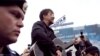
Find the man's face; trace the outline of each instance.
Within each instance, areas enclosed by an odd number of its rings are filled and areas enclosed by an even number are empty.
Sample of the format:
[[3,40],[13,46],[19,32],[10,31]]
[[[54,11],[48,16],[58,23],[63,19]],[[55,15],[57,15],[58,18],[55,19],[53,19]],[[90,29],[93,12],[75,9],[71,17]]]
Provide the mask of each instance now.
[[17,6],[11,6],[7,7],[5,6],[0,6],[0,43],[3,44],[8,44],[16,42],[18,37],[20,33],[20,28],[24,27],[23,26],[23,23],[22,23],[24,16],[24,14],[22,10]]
[[44,19],[46,20],[51,24],[53,24],[54,20],[54,14],[50,12],[46,15],[44,15]]

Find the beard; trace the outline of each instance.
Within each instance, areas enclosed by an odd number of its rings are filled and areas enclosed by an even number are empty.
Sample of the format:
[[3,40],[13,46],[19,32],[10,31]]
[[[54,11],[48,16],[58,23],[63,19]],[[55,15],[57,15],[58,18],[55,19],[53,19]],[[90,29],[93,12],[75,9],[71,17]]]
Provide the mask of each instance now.
[[53,24],[53,22],[51,20],[49,23],[49,26]]

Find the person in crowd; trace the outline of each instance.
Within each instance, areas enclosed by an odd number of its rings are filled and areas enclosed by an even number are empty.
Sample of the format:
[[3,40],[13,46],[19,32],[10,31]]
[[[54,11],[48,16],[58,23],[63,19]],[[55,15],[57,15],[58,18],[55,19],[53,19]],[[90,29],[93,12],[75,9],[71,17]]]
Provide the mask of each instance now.
[[85,56],[100,56],[100,52],[98,48],[95,46],[91,46],[87,48],[86,48],[85,52]]
[[74,45],[76,49],[77,50],[75,54],[77,55],[75,56],[81,56],[83,51],[84,50],[88,47],[92,46],[92,45],[88,39],[83,35],[83,32],[80,32],[80,37],[75,39],[75,41]]
[[53,25],[54,17],[54,12],[50,9],[43,9],[40,13],[39,18],[40,16],[40,21],[35,22],[32,28],[32,34],[31,32],[32,40],[32,46],[36,41],[37,43],[37,44],[42,52],[43,52],[44,56],[52,56],[52,54],[56,55],[57,56],[61,56],[61,51],[57,49],[53,42],[53,39],[57,37],[54,35],[54,31],[49,27],[52,23]]
[[[23,21],[22,23],[23,19],[24,21],[25,9],[22,8],[25,8],[24,3],[26,3],[26,1],[24,0],[0,0],[0,56],[20,56],[17,52],[10,49],[9,46],[11,44],[16,42],[20,33],[20,30],[23,26]],[[27,54],[23,55],[24,56]]]

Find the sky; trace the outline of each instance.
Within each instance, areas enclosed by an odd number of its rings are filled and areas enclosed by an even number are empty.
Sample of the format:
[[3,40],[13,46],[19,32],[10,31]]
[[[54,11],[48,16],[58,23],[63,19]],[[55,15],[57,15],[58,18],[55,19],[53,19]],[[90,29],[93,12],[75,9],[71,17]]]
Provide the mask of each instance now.
[[31,34],[32,26],[34,23],[35,22],[39,20],[39,14],[42,9],[49,8],[53,10],[54,12],[55,17],[55,21],[64,15],[66,16],[66,23],[69,22],[73,22],[74,24],[70,26],[76,27],[79,26],[81,26],[95,24],[100,24],[99,20],[100,22],[100,0],[27,0],[28,4],[27,13],[26,11],[24,22],[23,20],[24,26],[21,30],[21,33],[19,37],[17,42],[15,43],[10,45],[11,49],[17,51],[20,55],[24,50],[25,49],[26,49],[29,43],[30,45],[31,41]]

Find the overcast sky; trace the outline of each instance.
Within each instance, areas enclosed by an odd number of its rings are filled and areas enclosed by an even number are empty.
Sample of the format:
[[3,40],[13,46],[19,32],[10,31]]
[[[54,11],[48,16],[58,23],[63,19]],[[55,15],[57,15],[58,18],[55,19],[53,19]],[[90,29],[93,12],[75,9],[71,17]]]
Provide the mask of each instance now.
[[15,44],[11,45],[11,47],[12,49],[17,51],[17,52],[21,54],[26,47],[27,49],[27,45],[31,43],[31,31],[33,23],[39,20],[39,14],[42,9],[49,8],[53,10],[55,14],[55,21],[64,15],[66,16],[66,22],[74,22],[73,26],[72,24],[73,27],[78,26],[88,25],[93,24],[100,24],[99,20],[100,22],[100,0],[27,0],[28,4],[28,8],[25,16],[25,20],[22,22],[24,22],[24,26],[21,30],[21,33],[19,37],[17,42]]

